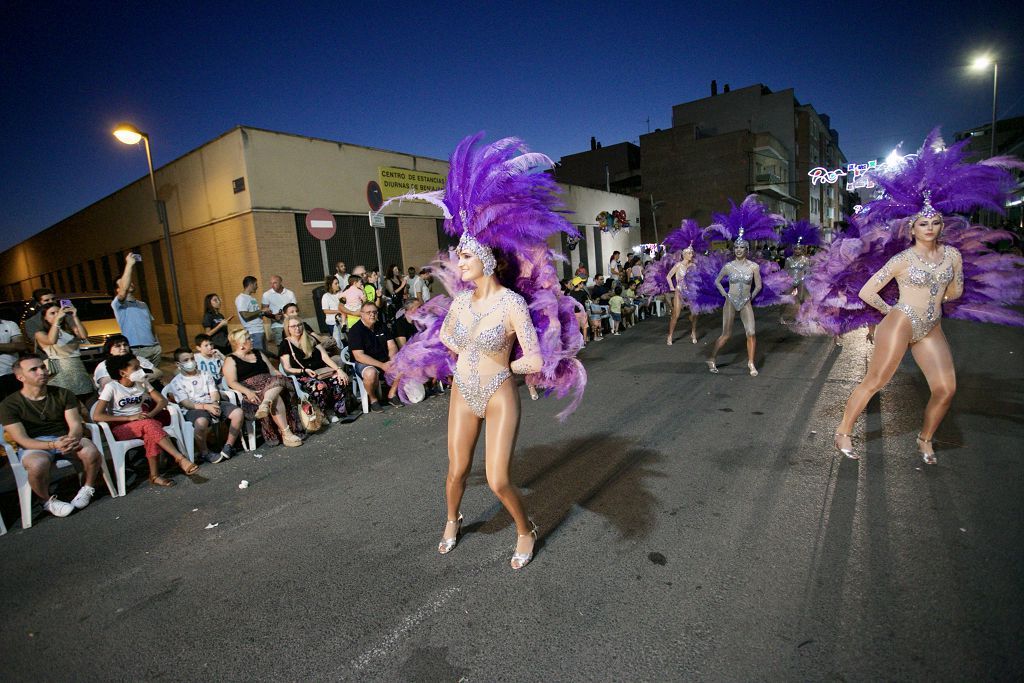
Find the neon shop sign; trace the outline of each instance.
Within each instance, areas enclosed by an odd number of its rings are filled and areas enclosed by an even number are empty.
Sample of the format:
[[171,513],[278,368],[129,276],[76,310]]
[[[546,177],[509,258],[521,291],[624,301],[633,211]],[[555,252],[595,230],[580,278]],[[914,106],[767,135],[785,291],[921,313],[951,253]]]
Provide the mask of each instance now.
[[811,179],[812,186],[819,183],[824,184],[836,184],[841,177],[847,177],[846,190],[851,191],[861,188],[875,188],[875,183],[868,177],[867,173],[877,171],[879,167],[877,160],[872,160],[863,164],[848,164],[845,170],[841,168],[830,170],[824,167],[815,167],[809,171],[808,175]]

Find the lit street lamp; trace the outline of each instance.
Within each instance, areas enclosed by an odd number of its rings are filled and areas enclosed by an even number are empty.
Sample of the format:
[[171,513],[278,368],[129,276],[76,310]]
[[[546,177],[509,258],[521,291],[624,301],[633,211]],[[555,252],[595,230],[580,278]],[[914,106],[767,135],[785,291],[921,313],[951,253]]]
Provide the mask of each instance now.
[[140,131],[132,125],[127,123],[121,123],[114,129],[113,134],[120,142],[129,145],[136,145],[140,140],[144,142],[152,191],[157,213],[162,226],[167,251],[171,277],[172,291],[176,314],[176,324],[179,343],[182,348],[189,348],[184,324],[173,252],[165,203],[158,198],[148,135]]
[[972,68],[977,71],[982,71],[987,70],[991,65],[993,76],[993,85],[992,108],[990,157],[996,156],[996,134],[998,79],[998,63],[990,57],[986,55],[977,57],[973,62]]

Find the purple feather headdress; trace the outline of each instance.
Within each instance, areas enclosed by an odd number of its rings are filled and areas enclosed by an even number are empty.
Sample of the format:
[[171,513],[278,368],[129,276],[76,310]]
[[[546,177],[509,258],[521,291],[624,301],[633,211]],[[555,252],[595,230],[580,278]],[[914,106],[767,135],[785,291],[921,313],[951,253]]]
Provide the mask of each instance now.
[[756,194],[750,194],[738,206],[730,199],[731,210],[726,214],[716,213],[711,216],[713,221],[706,231],[706,236],[710,238],[718,237],[741,245],[749,240],[761,240],[778,241],[778,236],[774,227],[785,223],[785,217],[770,213],[759,201]]
[[708,250],[709,246],[697,221],[693,219],[684,219],[678,228],[669,233],[664,239],[663,244],[669,252],[680,251],[689,248],[698,253],[702,253]]
[[821,239],[820,228],[812,224],[806,220],[800,220],[794,222],[783,230],[780,240],[782,244],[789,246],[812,246],[816,247],[821,245]]
[[1004,213],[1006,203],[1017,184],[1009,169],[1024,169],[1024,164],[1011,157],[993,157],[977,163],[964,163],[969,140],[964,140],[946,148],[940,134],[940,128],[931,131],[918,154],[906,157],[895,172],[887,171],[873,173],[871,177],[883,192],[881,197],[866,204],[864,210],[873,222],[884,222],[900,219],[915,219],[920,216],[963,214],[979,209],[986,209]]

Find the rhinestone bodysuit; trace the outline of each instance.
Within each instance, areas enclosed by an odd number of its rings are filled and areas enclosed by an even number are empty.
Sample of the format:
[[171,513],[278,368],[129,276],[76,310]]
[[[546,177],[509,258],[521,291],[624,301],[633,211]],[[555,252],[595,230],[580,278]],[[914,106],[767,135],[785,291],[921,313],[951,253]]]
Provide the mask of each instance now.
[[[936,263],[925,261],[909,248],[895,255],[865,284],[860,293],[861,299],[886,314],[892,309],[900,310],[910,320],[912,331],[911,344],[920,341],[940,322],[942,316],[941,301],[959,298],[963,291],[962,257],[958,249],[943,244],[942,259]],[[899,286],[899,302],[890,307],[878,293],[893,277]]]
[[794,287],[799,287],[803,282],[810,268],[810,261],[808,257],[804,256],[793,256],[786,259],[785,268],[792,278]]
[[[754,270],[741,268],[736,265],[734,261],[731,261],[725,265],[723,269],[726,275],[729,279],[729,288],[727,297],[733,308],[737,311],[741,310],[751,300],[751,284],[754,278]],[[758,268],[755,263],[754,268]]]
[[[456,386],[469,407],[479,417],[484,417],[489,399],[513,373],[524,374],[540,371],[541,367],[538,339],[524,299],[513,291],[505,289],[498,295],[494,304],[480,314],[473,309],[472,291],[463,292],[454,299],[441,330],[441,341],[458,355],[454,376]],[[509,355],[515,338],[523,349],[523,356],[509,364]]]

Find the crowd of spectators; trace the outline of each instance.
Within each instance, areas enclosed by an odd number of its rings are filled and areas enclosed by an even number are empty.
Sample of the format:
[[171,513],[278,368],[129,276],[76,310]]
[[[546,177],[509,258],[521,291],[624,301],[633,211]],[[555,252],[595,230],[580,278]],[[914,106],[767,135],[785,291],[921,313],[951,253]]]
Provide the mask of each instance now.
[[[404,405],[384,378],[396,353],[418,329],[408,316],[432,296],[430,269],[402,271],[396,264],[388,267],[386,277],[357,265],[349,275],[342,261],[328,279],[320,302],[329,330],[320,333],[303,320],[295,296],[278,275],[270,276],[270,288],[258,299],[258,278],[246,276],[235,302],[237,316],[223,313],[220,294],[208,293],[203,300],[202,333],[195,336],[192,348],[177,348],[171,356],[174,372],[161,370],[162,352],[147,304],[135,298],[133,270],[138,260],[129,253],[111,305],[123,333],[107,336],[99,362],[90,374],[76,350],[89,336],[70,301],[57,301],[52,290],[40,289],[33,294],[38,310],[25,324],[29,337],[12,321],[0,321],[0,415],[5,437],[16,448],[43,509],[61,517],[88,505],[94,494],[100,451],[84,434],[85,422],[107,423],[115,440],[140,439],[152,486],[173,486],[174,480],[159,464],[168,456],[185,475],[193,474],[202,462],[217,464],[238,454],[247,422],[255,423],[265,445],[301,446],[307,433],[299,412],[313,405],[330,424],[349,423],[360,416],[353,390],[358,376],[372,414]],[[49,473],[56,459],[77,460],[85,473],[84,485],[69,503],[50,495]],[[170,404],[175,404],[193,428],[194,444],[183,444],[172,438]]]
[[636,289],[642,281],[642,258],[638,255],[632,256],[624,266],[619,261],[619,252],[615,251],[608,265],[609,277],[599,274],[589,280],[586,266],[580,265],[576,270],[573,277],[562,281],[563,292],[579,303],[576,316],[585,343],[602,340],[606,334],[617,336],[622,332],[653,313],[654,298],[639,296]]

